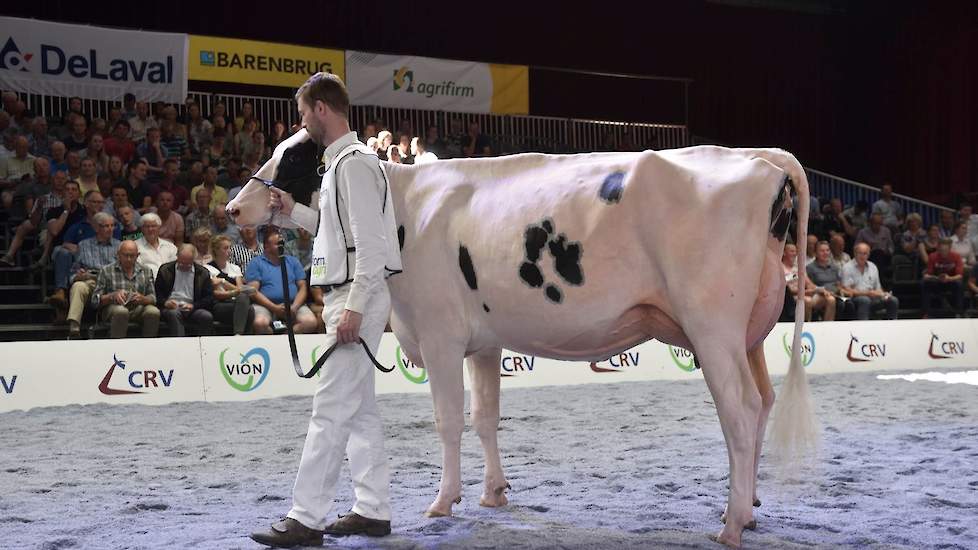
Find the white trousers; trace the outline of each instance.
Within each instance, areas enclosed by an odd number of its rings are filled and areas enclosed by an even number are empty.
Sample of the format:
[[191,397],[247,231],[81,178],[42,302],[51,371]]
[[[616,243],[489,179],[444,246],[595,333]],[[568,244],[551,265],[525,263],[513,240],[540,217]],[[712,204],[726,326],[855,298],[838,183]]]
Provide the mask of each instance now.
[[[287,515],[311,529],[322,530],[327,523],[327,515],[332,507],[337,481],[345,453],[349,460],[356,499],[352,512],[371,519],[390,520],[389,489],[389,468],[383,442],[384,433],[375,397],[375,367],[359,343],[339,346],[323,366],[313,403],[313,409],[293,493],[293,507]],[[369,299],[360,328],[360,334],[375,356],[392,308],[387,284],[383,284],[378,292]],[[349,289],[348,285],[325,295],[323,317],[326,326],[326,343],[320,349],[325,350],[336,341],[336,328],[344,311]]]

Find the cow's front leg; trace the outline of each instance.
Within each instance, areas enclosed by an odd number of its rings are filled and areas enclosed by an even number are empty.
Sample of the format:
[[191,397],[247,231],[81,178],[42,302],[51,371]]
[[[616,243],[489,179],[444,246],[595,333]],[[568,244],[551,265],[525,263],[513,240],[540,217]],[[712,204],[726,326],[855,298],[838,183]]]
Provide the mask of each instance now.
[[499,401],[500,397],[500,370],[501,348],[494,348],[482,351],[469,357],[469,373],[472,384],[471,395],[471,413],[472,423],[481,441],[484,450],[485,464],[485,484],[483,493],[480,499],[480,505],[488,507],[500,507],[509,503],[505,493],[509,486],[502,468],[497,436],[500,417]]
[[429,517],[452,516],[452,504],[461,502],[461,470],[460,458],[461,438],[464,427],[464,392],[462,368],[464,348],[454,349],[439,342],[429,343],[421,342],[422,360],[427,371],[433,400],[436,426],[442,443],[443,459],[443,471],[438,496],[425,513]]

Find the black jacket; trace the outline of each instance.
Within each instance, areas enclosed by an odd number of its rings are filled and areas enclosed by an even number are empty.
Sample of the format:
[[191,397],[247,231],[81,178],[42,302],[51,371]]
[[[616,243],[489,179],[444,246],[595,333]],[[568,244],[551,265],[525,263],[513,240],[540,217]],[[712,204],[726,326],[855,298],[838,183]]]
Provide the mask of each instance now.
[[[193,305],[195,309],[211,310],[214,303],[213,290],[210,273],[203,265],[193,263],[194,281],[193,285],[194,301]],[[161,311],[173,290],[175,279],[176,261],[171,261],[160,266],[155,282],[157,304]]]

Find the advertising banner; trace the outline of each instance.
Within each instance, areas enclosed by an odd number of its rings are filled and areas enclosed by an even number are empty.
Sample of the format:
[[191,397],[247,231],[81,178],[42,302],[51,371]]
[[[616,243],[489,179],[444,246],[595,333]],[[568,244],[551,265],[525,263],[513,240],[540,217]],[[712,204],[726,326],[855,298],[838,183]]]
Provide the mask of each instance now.
[[187,34],[126,30],[49,22],[0,16],[0,88],[45,95],[76,96],[93,99],[121,101],[124,94],[131,91],[141,101],[183,102],[187,95]]
[[528,67],[445,60],[425,57],[385,55],[347,50],[346,55],[347,86],[352,104],[477,113],[524,114],[528,113],[529,79]]
[[318,72],[333,73],[345,80],[344,52],[340,50],[308,47],[286,44],[195,35],[189,37],[190,48],[189,59],[189,79],[196,80],[241,83],[296,88],[305,82],[309,76]]

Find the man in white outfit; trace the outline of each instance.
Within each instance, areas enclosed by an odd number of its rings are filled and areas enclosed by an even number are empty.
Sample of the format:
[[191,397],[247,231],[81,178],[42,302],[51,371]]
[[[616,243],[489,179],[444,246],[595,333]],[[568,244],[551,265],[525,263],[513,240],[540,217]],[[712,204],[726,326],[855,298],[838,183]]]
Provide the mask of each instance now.
[[[322,544],[323,534],[384,536],[390,533],[389,470],[383,444],[383,430],[375,398],[373,365],[360,343],[361,338],[375,355],[392,308],[385,276],[400,271],[401,264],[392,201],[387,181],[376,154],[360,142],[348,123],[349,98],[343,82],[333,74],[317,73],[295,93],[303,125],[315,142],[326,146],[324,158],[327,168],[322,180],[319,211],[296,203],[289,194],[273,188],[269,207],[317,236],[313,244],[312,284],[325,289],[323,317],[326,327],[327,348],[335,342],[339,345],[324,366],[314,398],[312,415],[293,493],[293,506],[285,519],[272,525],[270,531],[252,534],[253,540],[274,547]],[[356,497],[352,511],[328,526],[325,519],[331,508],[344,453],[348,456]]]

